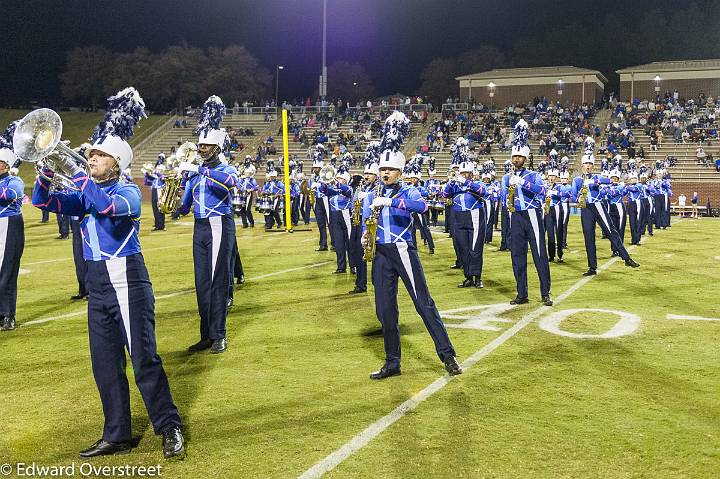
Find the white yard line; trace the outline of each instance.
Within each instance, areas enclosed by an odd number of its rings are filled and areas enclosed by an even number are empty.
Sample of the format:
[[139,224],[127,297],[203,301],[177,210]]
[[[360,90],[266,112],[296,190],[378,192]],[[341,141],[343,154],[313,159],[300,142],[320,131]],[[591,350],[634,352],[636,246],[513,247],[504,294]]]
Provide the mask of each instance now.
[[682,320],[705,321],[720,321],[720,318],[710,318],[697,316],[681,315],[671,314],[667,314],[665,319],[672,320]]
[[[274,272],[254,277],[247,278],[247,281],[258,281],[269,277],[316,267],[322,266],[333,262],[331,261],[326,261],[322,262],[300,267],[292,268]],[[83,309],[83,310],[56,316],[21,323],[17,325],[23,327],[36,324],[40,324],[52,321],[83,315],[87,314],[87,309]],[[196,289],[188,289],[155,297],[156,301],[157,300],[170,298],[192,293]]]
[[[454,378],[446,375],[439,378],[409,399],[401,404],[388,414],[373,423],[338,449],[318,462],[300,476],[300,479],[318,478],[333,469],[378,436],[395,422],[446,386]],[[551,307],[541,306],[527,314],[499,336],[469,357],[461,364],[466,371],[483,358],[488,355],[544,313],[552,311]],[[554,300],[556,306],[595,277],[589,276],[579,280]],[[614,257],[598,268],[599,272],[608,268],[621,258]],[[636,248],[632,245],[627,251],[631,251]]]

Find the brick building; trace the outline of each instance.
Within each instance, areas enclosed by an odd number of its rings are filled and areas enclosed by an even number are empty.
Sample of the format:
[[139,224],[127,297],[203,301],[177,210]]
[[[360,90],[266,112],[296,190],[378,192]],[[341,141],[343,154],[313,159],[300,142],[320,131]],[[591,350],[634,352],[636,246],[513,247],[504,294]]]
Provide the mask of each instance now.
[[462,101],[466,101],[470,96],[482,104],[503,107],[513,103],[526,103],[536,97],[544,96],[552,102],[559,101],[563,104],[575,104],[590,103],[601,100],[607,80],[599,71],[580,68],[572,66],[519,68],[509,69],[496,69],[484,72],[465,75],[455,78],[459,83],[459,95]]
[[620,77],[620,101],[630,102],[633,98],[642,99],[654,98],[657,93],[663,94],[667,91],[678,90],[680,98],[697,98],[700,93],[715,97],[720,96],[720,59],[711,59],[709,60],[694,60],[657,62],[624,68],[616,71]]

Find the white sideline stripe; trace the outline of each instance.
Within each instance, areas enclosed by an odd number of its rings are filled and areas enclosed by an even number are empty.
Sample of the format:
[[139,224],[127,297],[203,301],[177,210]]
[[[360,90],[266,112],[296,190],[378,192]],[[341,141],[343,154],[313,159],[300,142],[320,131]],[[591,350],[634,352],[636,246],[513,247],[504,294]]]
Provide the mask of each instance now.
[[[382,433],[386,429],[409,412],[413,410],[421,403],[433,395],[455,378],[444,375],[398,406],[388,414],[373,423],[338,449],[305,471],[298,479],[305,479],[318,478],[330,471]],[[462,367],[467,370],[515,335],[535,319],[547,311],[551,311],[551,307],[542,306],[529,313],[499,336],[469,357],[462,363]],[[594,275],[582,278],[554,300],[554,304],[558,304],[594,278]],[[603,271],[619,260],[619,257],[614,257],[598,268],[599,271]],[[635,249],[632,245],[627,251]],[[642,242],[647,237],[643,237]]]
[[[322,266],[332,262],[333,261],[324,261],[326,262],[317,263],[300,267],[292,268],[262,275],[246,279],[248,281],[258,281],[270,277],[296,271]],[[21,323],[17,326],[27,326],[37,324],[83,315],[87,313],[87,309],[83,309],[83,310],[52,317],[29,321],[27,322]],[[196,290],[193,288],[155,297],[156,300],[171,298],[191,293]]]
[[711,318],[696,316],[685,315],[667,314],[665,319],[672,320],[686,320],[709,321],[720,321],[720,318]]

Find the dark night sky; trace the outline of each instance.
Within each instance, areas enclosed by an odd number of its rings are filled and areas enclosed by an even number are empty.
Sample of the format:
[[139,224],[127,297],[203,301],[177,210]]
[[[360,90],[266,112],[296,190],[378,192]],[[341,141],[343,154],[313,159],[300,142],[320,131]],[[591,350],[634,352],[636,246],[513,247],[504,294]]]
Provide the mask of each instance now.
[[[321,28],[322,0],[148,0],[144,1],[3,0],[0,17],[0,34],[4,41],[0,61],[3,97],[8,99],[59,98],[59,75],[64,69],[65,53],[75,47],[98,44],[122,53],[144,45],[154,51],[185,41],[199,47],[243,44],[270,70],[277,64],[286,65],[281,96],[308,95],[316,85],[321,63]],[[571,18],[581,24],[590,25],[610,12],[618,12],[619,22],[648,7],[673,6],[670,1],[570,0],[328,0],[328,65],[339,59],[363,64],[373,79],[379,95],[398,91],[412,93],[419,85],[419,73],[426,63],[437,56],[451,56],[485,42],[508,51],[517,35],[537,36],[559,19]]]

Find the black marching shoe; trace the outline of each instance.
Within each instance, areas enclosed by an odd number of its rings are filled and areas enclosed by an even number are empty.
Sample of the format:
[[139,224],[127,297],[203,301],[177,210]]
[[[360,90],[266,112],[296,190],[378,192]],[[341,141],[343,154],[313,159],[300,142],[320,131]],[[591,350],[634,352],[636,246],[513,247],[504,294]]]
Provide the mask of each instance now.
[[226,338],[222,338],[213,341],[210,349],[210,353],[213,354],[219,354],[224,352],[227,348],[227,342]]
[[474,284],[475,288],[480,289],[484,288],[484,286],[483,282],[480,278],[479,276],[475,276],[474,279]]
[[338,269],[334,271],[333,270],[333,274],[342,274],[346,273],[346,270],[342,269]]
[[640,267],[640,264],[636,262],[631,258],[627,258],[629,259],[625,260],[625,265],[629,267],[636,268]]
[[87,298],[89,294],[87,293],[79,293],[76,295],[74,295],[69,299],[74,300],[81,300]]
[[563,264],[561,263],[565,263],[564,262],[563,258],[557,258],[556,263]]
[[368,290],[356,287],[353,290],[349,291],[348,295],[349,294],[357,294],[366,293],[367,291]]
[[209,339],[204,339],[190,346],[188,349],[189,352],[197,352],[205,350],[210,348],[213,344],[213,340]]
[[509,304],[514,305],[525,304],[529,302],[528,298],[526,297],[523,298],[518,296],[509,302],[511,303]]
[[228,314],[234,304],[234,298],[231,297],[227,299],[226,306],[226,310]]
[[435,250],[432,248],[430,249],[429,250],[429,254],[433,255],[435,254]]
[[456,358],[454,357],[450,357],[444,361],[444,366],[449,375],[452,376],[458,375],[464,373]]
[[12,316],[8,316],[0,317],[0,331],[11,331],[16,329],[16,322],[15,317],[11,315]]
[[462,266],[457,264],[454,264],[450,266],[450,269],[462,269]]
[[319,247],[319,248],[314,251],[316,251],[320,252],[321,251],[328,251],[328,248],[326,247]]
[[131,451],[131,446],[130,442],[110,442],[100,439],[93,445],[79,453],[80,457],[92,457],[108,455],[117,455],[126,454]]
[[549,295],[542,296],[542,301],[543,305],[548,306],[552,306],[553,304],[553,302],[550,295],[548,294]]
[[184,445],[185,441],[180,428],[178,427],[174,427],[162,433],[163,435],[163,451],[165,459],[169,459],[175,457],[182,458],[185,453]]
[[387,365],[383,365],[380,370],[372,372],[370,375],[370,379],[377,380],[383,379],[389,377],[401,375],[401,370],[399,366],[395,369],[388,369]]
[[458,284],[458,288],[465,288],[469,287],[474,286],[474,281],[473,277],[466,277],[462,283]]
[[597,273],[596,269],[589,268],[584,274],[583,272],[583,276],[592,276],[597,274]]
[[350,269],[350,273],[354,275],[356,275],[357,271],[355,267],[351,267]]
[[613,251],[611,255],[611,257],[615,257],[619,256],[619,253],[617,251]]
[[245,278],[244,273],[242,276],[241,274],[239,278],[237,278],[236,284],[240,285],[245,283]]

